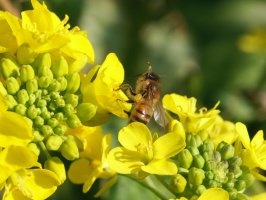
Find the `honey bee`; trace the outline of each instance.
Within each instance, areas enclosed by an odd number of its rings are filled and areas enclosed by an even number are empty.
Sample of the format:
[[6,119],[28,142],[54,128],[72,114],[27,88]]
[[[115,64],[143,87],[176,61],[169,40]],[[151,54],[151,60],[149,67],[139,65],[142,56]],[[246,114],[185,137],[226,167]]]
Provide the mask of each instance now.
[[152,71],[151,65],[149,65],[147,71],[138,77],[136,83],[135,92],[129,84],[124,84],[120,87],[126,94],[130,100],[127,102],[133,103],[133,107],[132,111],[128,113],[129,115],[130,123],[135,121],[147,124],[153,116],[155,120],[160,126],[164,127],[168,124],[168,119],[166,118],[165,111],[160,100],[160,95],[161,89],[160,78],[157,74]]

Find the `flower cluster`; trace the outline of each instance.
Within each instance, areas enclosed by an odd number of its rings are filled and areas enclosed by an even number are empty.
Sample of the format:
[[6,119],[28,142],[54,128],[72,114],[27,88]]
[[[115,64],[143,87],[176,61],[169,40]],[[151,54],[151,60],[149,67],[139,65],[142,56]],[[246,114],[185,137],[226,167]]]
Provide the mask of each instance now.
[[[209,200],[218,197],[222,200],[233,199],[250,199],[244,192],[255,180],[266,181],[260,170],[266,170],[266,143],[260,130],[251,141],[246,126],[240,122],[236,123],[225,121],[219,114],[218,103],[211,109],[202,108],[197,110],[195,98],[189,98],[176,94],[166,94],[162,100],[169,123],[164,132],[152,133],[146,124],[138,122],[129,123],[118,132],[118,141],[122,145],[111,149],[111,134],[103,134],[101,125],[107,122],[112,114],[122,118],[128,118],[127,113],[133,109],[121,87],[124,80],[124,68],[114,53],[108,54],[104,62],[91,68],[87,75],[80,72],[86,64],[94,64],[94,50],[85,32],[76,27],[70,29],[67,16],[62,21],[42,3],[32,0],[33,10],[28,10],[21,13],[22,18],[18,18],[7,12],[0,12],[0,167],[0,187],[4,192],[3,199],[45,199],[54,193],[59,185],[63,184],[67,178],[75,184],[83,184],[83,192],[88,192],[98,178],[106,181],[95,196],[100,196],[114,184],[120,174],[140,183],[162,199],[190,199]],[[266,194],[257,195],[255,199],[264,199]],[[147,181],[151,176],[155,182]],[[65,163],[71,164],[67,170]]]

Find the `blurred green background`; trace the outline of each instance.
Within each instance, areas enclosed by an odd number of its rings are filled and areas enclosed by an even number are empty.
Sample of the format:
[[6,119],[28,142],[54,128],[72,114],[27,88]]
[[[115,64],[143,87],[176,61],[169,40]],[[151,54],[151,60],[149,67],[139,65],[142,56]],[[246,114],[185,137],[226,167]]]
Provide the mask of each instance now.
[[[266,73],[265,52],[261,51],[253,52],[246,52],[240,49],[242,44],[240,38],[254,30],[266,28],[266,1],[256,0],[166,0],[46,0],[48,7],[63,19],[65,14],[69,14],[71,26],[77,25],[82,29],[87,31],[96,53],[96,64],[101,64],[108,52],[116,52],[125,69],[125,81],[134,85],[137,76],[146,70],[148,61],[152,64],[154,71],[160,75],[162,80],[163,94],[174,92],[189,96],[195,96],[198,100],[198,105],[210,108],[220,99],[221,103],[219,107],[224,118],[235,122],[240,121],[246,123],[251,133],[256,133],[258,129],[266,129]],[[125,178],[120,178],[118,183],[102,199],[155,199],[150,193]],[[66,182],[63,186],[59,187],[56,193],[50,200],[65,199],[91,199],[100,183],[95,184],[92,191],[86,194],[81,194],[82,187]],[[28,1],[13,1],[12,3],[20,10],[29,9],[30,5]],[[114,118],[107,127],[109,132],[117,132],[120,122]],[[261,187],[257,190],[265,190]]]

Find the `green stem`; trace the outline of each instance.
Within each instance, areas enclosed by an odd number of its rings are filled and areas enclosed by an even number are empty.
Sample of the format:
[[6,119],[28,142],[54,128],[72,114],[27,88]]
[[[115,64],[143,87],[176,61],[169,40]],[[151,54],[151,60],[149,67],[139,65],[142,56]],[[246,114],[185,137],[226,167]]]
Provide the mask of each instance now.
[[128,175],[118,174],[120,175],[128,178],[136,182],[149,190],[153,193],[159,198],[163,200],[167,200],[168,198],[165,197],[154,188],[149,185],[143,181],[140,180]]
[[47,158],[47,159],[51,158],[51,156],[46,148],[46,147],[42,141],[40,142],[38,142],[38,144],[40,148],[45,154],[45,155]]
[[168,184],[163,180],[162,180],[160,176],[156,175],[155,174],[156,179],[171,193],[172,193],[173,196],[177,196],[175,195],[175,191],[173,191],[171,187],[168,185],[170,184]]

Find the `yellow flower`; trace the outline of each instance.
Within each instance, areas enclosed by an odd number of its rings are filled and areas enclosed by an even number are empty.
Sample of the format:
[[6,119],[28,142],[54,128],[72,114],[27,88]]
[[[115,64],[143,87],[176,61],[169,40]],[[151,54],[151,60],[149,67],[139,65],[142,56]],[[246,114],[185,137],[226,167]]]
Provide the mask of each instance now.
[[192,97],[193,98],[187,98],[186,96],[182,96],[177,94],[168,94],[163,97],[163,104],[166,109],[178,115],[178,116],[186,131],[187,132],[195,134],[199,133],[199,132],[204,130],[211,126],[214,122],[216,118],[216,117],[220,111],[216,109],[219,103],[219,102],[210,110],[208,112],[206,108],[201,108],[198,113],[197,111],[196,113],[197,108],[196,107],[196,99]]
[[252,169],[258,167],[262,169],[266,170],[266,142],[263,137],[263,132],[262,130],[258,131],[251,141],[250,140],[249,134],[246,127],[243,123],[238,122],[237,124],[236,122],[236,129],[239,135],[241,141],[245,149],[244,148],[241,152],[241,156],[244,164],[250,168]]
[[118,138],[123,147],[117,147],[111,150],[108,156],[108,161],[111,168],[117,172],[123,174],[128,174],[137,173],[141,176],[146,174],[173,175],[177,173],[177,167],[169,158],[175,155],[179,152],[185,147],[184,130],[179,127],[177,131],[170,132],[160,137],[154,141],[154,139],[146,125],[138,122],[134,122],[120,130]]
[[85,127],[79,128],[80,132],[76,132],[79,138],[83,137],[86,141],[86,146],[83,152],[80,153],[80,158],[72,163],[70,167],[68,172],[68,176],[71,181],[76,184],[83,184],[83,191],[84,193],[88,191],[96,180],[96,179],[100,178],[104,179],[108,179],[107,183],[103,187],[96,195],[97,196],[101,195],[105,190],[113,185],[116,179],[114,171],[110,170],[107,161],[107,154],[109,150],[111,142],[111,134],[103,135],[100,127],[87,127],[83,126]]
[[237,140],[238,135],[235,128],[235,124],[229,121],[227,121],[223,120],[221,116],[217,116],[213,124],[208,128],[201,132],[203,133],[199,134],[203,137],[201,138],[210,138],[216,147],[221,141],[225,142],[229,144],[231,144]]
[[11,146],[6,148],[0,152],[0,158],[1,162],[0,167],[0,185],[5,185],[5,191],[3,199],[44,199],[48,197],[53,194],[60,182],[57,176],[52,172],[48,170],[42,169],[29,169],[35,167],[39,167],[40,165],[37,161],[38,157],[32,151],[25,147],[19,146]]
[[86,62],[93,63],[94,61],[94,51],[90,42],[87,38],[85,31],[80,31],[78,27],[75,27],[69,31],[70,26],[66,24],[68,20],[68,15],[62,22],[55,13],[49,11],[45,4],[41,4],[36,0],[32,0],[33,10],[28,10],[21,13],[22,19],[20,19],[7,12],[0,12],[0,23],[2,31],[1,30],[0,52],[4,52],[17,53],[21,64],[30,64],[33,60],[29,58],[23,58],[25,55],[33,58],[38,54],[49,52],[53,52],[53,54],[60,54],[64,56],[69,63],[69,71],[72,73],[80,70]]
[[209,188],[211,189],[207,189],[198,199],[199,200],[209,200],[213,199],[218,200],[229,200],[229,196],[228,192],[224,190],[221,188]]
[[29,143],[33,138],[32,130],[31,125],[25,118],[18,114],[13,112],[7,111],[7,105],[6,100],[0,93],[0,147],[7,147],[11,145],[16,145],[23,146]]
[[114,53],[109,53],[101,66],[96,66],[90,70],[88,74],[83,78],[81,85],[81,91],[84,97],[84,102],[92,103],[97,106],[96,114],[93,119],[88,122],[90,124],[96,123],[98,124],[103,122],[107,120],[111,113],[123,118],[127,118],[128,116],[124,111],[130,110],[131,106],[130,104],[123,102],[129,99],[127,97],[118,87],[123,83],[124,77],[124,70],[122,65]]

